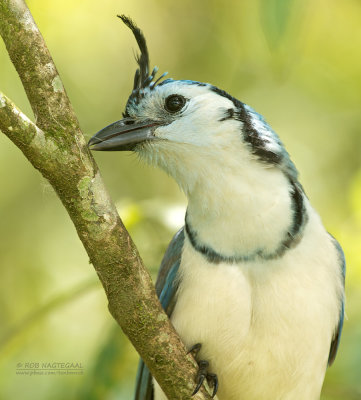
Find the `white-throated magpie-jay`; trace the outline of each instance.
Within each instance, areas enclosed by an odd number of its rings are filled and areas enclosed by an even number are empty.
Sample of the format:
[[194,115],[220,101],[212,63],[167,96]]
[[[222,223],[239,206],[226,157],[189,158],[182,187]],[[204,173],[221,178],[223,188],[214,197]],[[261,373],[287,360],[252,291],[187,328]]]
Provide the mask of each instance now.
[[[175,179],[188,198],[185,226],[173,238],[162,262],[156,286],[161,303],[185,344],[197,354],[200,367],[195,392],[206,377],[212,384],[219,400],[319,400],[326,369],[335,359],[343,322],[345,262],[341,246],[325,229],[299,183],[297,171],[279,138],[262,117],[250,107],[225,92],[210,84],[186,80],[154,80],[156,68],[150,74],[148,52],[143,34],[128,17],[120,17],[132,29],[141,51],[133,91],[128,100],[123,119],[108,126],[93,136],[89,143],[91,150],[132,150],[149,163],[159,166]],[[152,379],[145,365],[141,361],[137,377],[136,400],[166,399],[157,383],[152,386]]]

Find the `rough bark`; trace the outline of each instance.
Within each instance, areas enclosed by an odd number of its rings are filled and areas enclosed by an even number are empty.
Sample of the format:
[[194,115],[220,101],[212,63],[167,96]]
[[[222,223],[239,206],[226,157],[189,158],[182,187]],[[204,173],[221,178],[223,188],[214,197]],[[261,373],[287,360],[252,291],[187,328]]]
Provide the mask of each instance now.
[[[24,1],[20,0],[0,0],[0,32],[10,57],[20,77],[35,116],[34,124],[4,95],[0,93],[0,130],[18,146],[31,163],[53,186],[74,224],[78,234],[101,281],[108,299],[110,312],[126,334],[157,380],[169,399],[190,399],[194,386],[196,363],[190,355],[186,355],[185,348],[159,304],[150,276],[145,268],[134,244],[121,221],[104,185],[96,164],[90,153],[54,63],[43,39]],[[210,399],[209,394],[203,389],[194,399]]]

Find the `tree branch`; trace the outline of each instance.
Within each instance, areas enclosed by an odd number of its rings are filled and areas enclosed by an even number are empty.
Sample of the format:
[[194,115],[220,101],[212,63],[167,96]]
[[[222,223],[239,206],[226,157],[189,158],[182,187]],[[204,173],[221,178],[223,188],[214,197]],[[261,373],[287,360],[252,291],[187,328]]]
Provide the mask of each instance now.
[[[10,57],[21,79],[36,119],[36,125],[20,112],[6,96],[0,95],[0,128],[22,151],[32,164],[52,185],[69,214],[80,238],[102,283],[108,299],[110,312],[129,338],[170,400],[189,399],[193,389],[196,364],[192,357],[186,354],[184,346],[161,307],[155,293],[154,287],[133,242],[122,223],[113,204],[108,195],[97,167],[90,153],[54,63],[43,39],[24,1],[20,0],[0,0],[0,32]],[[203,389],[194,399],[211,399],[208,393]]]
[[28,146],[36,136],[45,135],[31,120],[16,107],[14,103],[1,92],[0,93],[0,130],[6,135],[20,148],[24,146]]

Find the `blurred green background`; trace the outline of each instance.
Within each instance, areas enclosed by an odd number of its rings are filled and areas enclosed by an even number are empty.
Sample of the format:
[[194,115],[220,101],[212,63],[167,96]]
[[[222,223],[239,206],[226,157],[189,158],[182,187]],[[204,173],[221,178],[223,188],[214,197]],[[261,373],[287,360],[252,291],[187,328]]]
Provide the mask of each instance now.
[[[301,173],[301,180],[312,203],[320,213],[328,230],[337,237],[345,250],[347,262],[347,314],[339,353],[334,366],[328,370],[322,400],[344,400],[361,399],[361,141],[361,2],[357,0],[317,0],[191,1],[173,2],[164,0],[112,1],[29,0],[28,4],[49,47],[87,138],[109,123],[119,119],[132,86],[135,63],[133,55],[136,45],[131,34],[115,16],[118,12],[132,16],[146,34],[152,62],[175,79],[190,79],[212,83],[252,106],[264,116],[281,137]],[[4,135],[0,137],[0,399],[110,399],[131,399],[138,356],[110,316],[103,290],[69,219],[49,184],[33,169],[20,152]],[[182,224],[186,201],[174,182],[163,173],[142,164],[130,153],[96,153],[96,158],[110,192],[147,265],[154,276],[164,251],[172,235]],[[1,41],[0,46],[0,87],[28,116],[33,117],[20,82]],[[73,376],[25,376],[16,374],[16,367],[27,362],[81,362],[85,374]]]

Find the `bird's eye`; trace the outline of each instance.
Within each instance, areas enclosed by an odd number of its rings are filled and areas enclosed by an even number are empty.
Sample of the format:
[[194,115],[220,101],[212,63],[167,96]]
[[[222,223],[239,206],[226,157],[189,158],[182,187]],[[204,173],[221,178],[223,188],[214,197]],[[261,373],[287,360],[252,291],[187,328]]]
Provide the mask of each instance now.
[[168,112],[173,113],[180,111],[184,106],[186,102],[186,100],[183,96],[175,94],[167,97],[165,101],[165,108]]

